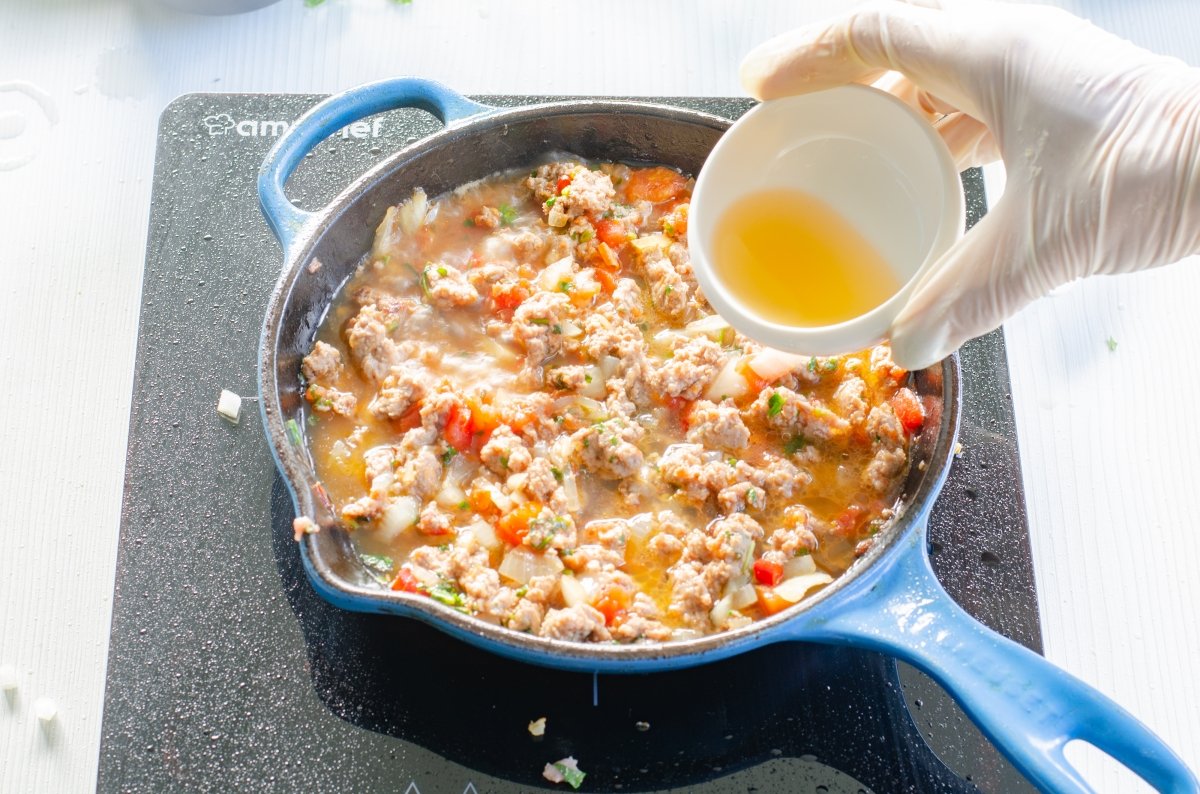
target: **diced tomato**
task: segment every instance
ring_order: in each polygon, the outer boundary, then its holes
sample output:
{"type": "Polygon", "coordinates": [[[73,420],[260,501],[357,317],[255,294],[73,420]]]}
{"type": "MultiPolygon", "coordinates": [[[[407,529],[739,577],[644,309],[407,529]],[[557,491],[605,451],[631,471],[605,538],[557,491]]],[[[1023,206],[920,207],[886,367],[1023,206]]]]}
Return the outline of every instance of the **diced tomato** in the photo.
{"type": "Polygon", "coordinates": [[[783,567],[781,564],[761,559],[754,561],[753,568],[753,574],[755,579],[759,584],[771,587],[776,586],[783,578],[783,567]]]}
{"type": "MultiPolygon", "coordinates": [[[[599,282],[602,293],[610,294],[615,290],[616,284],[616,278],[614,274],[603,268],[596,267],[594,272],[596,280],[599,282]]],[[[608,248],[605,244],[601,243],[599,248],[608,248]]]]}
{"type": "Polygon", "coordinates": [[[862,517],[865,511],[863,507],[856,504],[852,504],[835,517],[832,522],[838,534],[848,537],[852,536],[861,522],[862,517]]]}
{"type": "Polygon", "coordinates": [[[906,387],[902,387],[892,397],[891,404],[895,413],[906,433],[911,434],[922,427],[925,417],[924,409],[919,399],[912,390],[906,387]]]}
{"type": "Polygon", "coordinates": [[[498,509],[494,502],[490,491],[484,488],[480,488],[472,491],[469,496],[469,500],[471,508],[476,514],[485,515],[493,515],[497,513],[498,509]]]}
{"type": "Polygon", "coordinates": [[[755,399],[758,395],[769,383],[755,372],[749,365],[750,357],[745,355],[737,364],[735,368],[737,373],[741,375],[747,382],[748,386],[748,395],[751,399],[755,399]]]}
{"type": "Polygon", "coordinates": [[[496,534],[502,540],[514,546],[520,545],[529,531],[530,523],[540,515],[543,509],[542,505],[534,500],[519,506],[499,519],[496,525],[496,534]]]}
{"type": "Polygon", "coordinates": [[[572,177],[568,175],[559,176],[556,186],[556,193],[560,195],[565,188],[570,185],[572,181],[572,177]]]}
{"type": "Polygon", "coordinates": [[[607,589],[598,599],[593,606],[605,616],[606,626],[612,626],[624,621],[630,601],[630,595],[628,591],[616,587],[607,589]]]}
{"type": "Polygon", "coordinates": [[[391,590],[415,593],[422,592],[419,587],[419,581],[409,568],[401,568],[391,586],[391,590]]]}
{"type": "Polygon", "coordinates": [[[687,187],[687,179],[677,171],[660,166],[633,170],[625,185],[626,198],[631,202],[646,200],[656,204],[669,201],[684,192],[687,187]]]}
{"type": "Polygon", "coordinates": [[[522,280],[518,282],[505,282],[494,284],[491,293],[492,299],[498,310],[513,310],[529,297],[530,292],[528,283],[522,280]]]}
{"type": "Polygon", "coordinates": [[[671,414],[678,417],[681,425],[685,430],[689,428],[691,412],[695,402],[679,396],[671,397],[665,398],[664,404],[668,409],[671,414]]]}
{"type": "Polygon", "coordinates": [[[502,423],[496,409],[492,406],[474,398],[469,398],[467,402],[471,415],[473,435],[478,436],[488,434],[502,423]]]}
{"type": "Polygon", "coordinates": [[[471,411],[455,405],[451,409],[447,423],[443,432],[444,439],[460,453],[470,450],[472,446],[474,431],[472,415],[471,411]]]}
{"type": "Polygon", "coordinates": [[[755,589],[758,599],[758,605],[761,611],[766,615],[773,615],[792,605],[790,602],[779,596],[770,588],[759,585],[755,585],[755,589]]]}
{"type": "Polygon", "coordinates": [[[399,434],[401,434],[420,425],[421,424],[420,411],[420,407],[417,403],[400,417],[391,421],[390,424],[393,430],[399,434]]]}
{"type": "Polygon", "coordinates": [[[614,250],[618,250],[629,241],[629,236],[623,225],[614,219],[602,219],[594,222],[597,238],[614,250]]]}

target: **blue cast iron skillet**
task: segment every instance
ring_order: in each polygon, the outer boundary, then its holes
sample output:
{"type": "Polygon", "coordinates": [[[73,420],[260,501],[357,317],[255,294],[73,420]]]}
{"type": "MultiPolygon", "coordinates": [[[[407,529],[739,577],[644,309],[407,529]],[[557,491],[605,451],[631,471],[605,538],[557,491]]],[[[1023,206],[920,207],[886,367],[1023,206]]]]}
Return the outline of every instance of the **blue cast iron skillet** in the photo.
{"type": "Polygon", "coordinates": [[[298,366],[335,294],[372,245],[374,230],[388,207],[405,199],[420,185],[431,197],[501,169],[531,164],[546,152],[566,150],[588,158],[668,164],[695,174],[729,121],[706,114],[667,106],[617,101],[573,101],[500,110],[475,103],[434,82],[402,77],[359,87],[323,101],[300,119],[270,150],[259,174],[261,208],[285,252],[285,265],[267,308],[260,344],[258,372],[262,418],[275,460],[289,488],[297,515],[314,518],[322,530],[301,539],[302,563],[317,593],[342,609],[414,617],[488,651],[530,663],[571,670],[611,673],[662,671],[710,662],[774,642],[797,640],[856,646],[882,652],[918,667],[941,684],[1016,767],[1044,792],[1092,791],[1063,755],[1064,745],[1078,738],[1111,755],[1160,791],[1200,792],[1197,779],[1165,744],[1121,707],[1029,650],[989,630],[958,607],[937,583],[927,559],[925,529],[930,509],[945,480],[958,431],[960,372],[954,356],[914,377],[930,418],[914,444],[914,462],[897,520],[878,536],[873,548],[830,586],[795,607],[741,629],[697,639],[653,645],[575,644],[513,632],[452,610],[428,598],[380,588],[362,567],[348,537],[325,502],[306,447],[298,366]],[[416,107],[436,115],[444,129],[389,156],[317,213],[300,210],[285,197],[284,184],[302,158],[326,137],[355,120],[400,107],[416,107]]]}

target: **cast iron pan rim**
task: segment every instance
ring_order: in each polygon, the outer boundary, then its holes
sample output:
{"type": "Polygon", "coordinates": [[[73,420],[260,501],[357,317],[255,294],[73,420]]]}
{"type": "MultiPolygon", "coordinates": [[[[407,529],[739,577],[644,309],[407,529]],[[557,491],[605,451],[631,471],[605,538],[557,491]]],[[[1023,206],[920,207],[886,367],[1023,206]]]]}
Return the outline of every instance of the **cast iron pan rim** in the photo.
{"type": "MultiPolygon", "coordinates": [[[[422,596],[359,586],[341,579],[328,569],[312,535],[301,539],[301,550],[309,574],[320,579],[316,588],[324,594],[335,592],[358,603],[345,604],[348,608],[414,617],[439,627],[452,626],[458,634],[472,635],[518,652],[529,661],[555,665],[555,658],[597,662],[642,661],[698,657],[721,648],[727,655],[733,647],[788,639],[787,633],[776,630],[847,589],[910,532],[923,532],[928,510],[946,478],[959,423],[961,374],[956,354],[941,362],[943,403],[937,438],[915,492],[904,496],[902,514],[878,537],[870,550],[823,590],[793,607],[742,628],[689,640],[630,645],[573,643],[515,632],[464,614],[422,596]]],[[[507,134],[508,125],[546,117],[614,113],[648,116],[724,131],[732,124],[728,119],[698,111],[635,101],[581,99],[501,109],[461,121],[397,151],[354,181],[302,230],[269,301],[260,344],[259,377],[263,419],[273,456],[283,476],[298,516],[316,517],[324,532],[342,530],[332,515],[322,522],[311,488],[320,481],[312,474],[307,448],[297,452],[288,439],[281,407],[276,362],[285,310],[295,284],[323,238],[370,187],[400,171],[406,163],[461,137],[507,134]]]]}

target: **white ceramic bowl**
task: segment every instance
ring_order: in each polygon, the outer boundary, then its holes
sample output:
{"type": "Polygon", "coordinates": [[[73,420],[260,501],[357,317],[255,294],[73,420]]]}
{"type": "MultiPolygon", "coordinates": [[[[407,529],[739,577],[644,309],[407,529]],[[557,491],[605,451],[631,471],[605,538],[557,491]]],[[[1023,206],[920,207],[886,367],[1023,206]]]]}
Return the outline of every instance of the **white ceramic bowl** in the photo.
{"type": "MultiPolygon", "coordinates": [[[[688,242],[697,279],[711,305],[738,331],[773,348],[811,355],[835,355],[864,348],[886,339],[893,321],[921,274],[963,234],[964,202],[959,175],[944,143],[926,120],[890,94],[862,85],[850,85],[819,92],[765,102],[753,108],[727,131],[710,154],[697,179],[689,212],[688,242]],[[862,316],[837,324],[815,327],[788,326],[761,318],[734,297],[713,268],[714,234],[718,220],[733,202],[751,192],[775,188],[793,188],[817,197],[842,216],[884,257],[902,286],[890,299],[862,316]]],[[[803,283],[781,281],[781,289],[804,289],[803,283]]]]}

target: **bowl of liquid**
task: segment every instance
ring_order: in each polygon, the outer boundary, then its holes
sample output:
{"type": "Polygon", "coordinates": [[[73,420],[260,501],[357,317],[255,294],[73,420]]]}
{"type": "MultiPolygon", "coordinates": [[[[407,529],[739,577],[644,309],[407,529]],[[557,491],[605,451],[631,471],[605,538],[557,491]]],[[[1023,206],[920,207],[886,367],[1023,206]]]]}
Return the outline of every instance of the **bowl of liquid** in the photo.
{"type": "Polygon", "coordinates": [[[866,86],[851,85],[759,104],[732,126],[716,145],[698,176],[689,212],[688,243],[697,278],[711,305],[738,331],[773,348],[811,355],[832,355],[862,349],[886,339],[894,319],[921,276],[963,234],[964,204],[959,174],[943,142],[927,121],[894,96],[866,86]]]}

